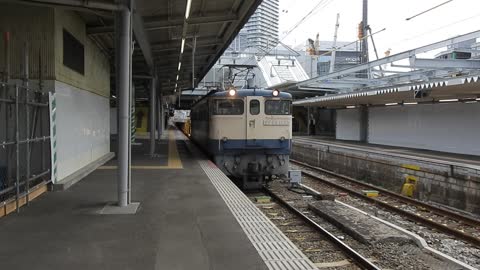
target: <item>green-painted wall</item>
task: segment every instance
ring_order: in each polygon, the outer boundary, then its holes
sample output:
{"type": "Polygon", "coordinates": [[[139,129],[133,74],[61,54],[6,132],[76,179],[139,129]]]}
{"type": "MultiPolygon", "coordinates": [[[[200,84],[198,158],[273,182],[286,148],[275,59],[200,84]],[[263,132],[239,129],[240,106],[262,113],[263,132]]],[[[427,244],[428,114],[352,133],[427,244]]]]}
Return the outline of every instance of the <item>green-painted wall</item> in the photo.
{"type": "Polygon", "coordinates": [[[54,15],[55,29],[55,68],[56,80],[66,83],[85,90],[90,91],[103,96],[108,97],[110,93],[110,69],[109,62],[107,58],[86,34],[85,24],[79,15],[75,12],[62,9],[55,9],[54,15]],[[83,75],[63,65],[63,28],[69,32],[84,45],[85,51],[85,74],[83,75]]]}

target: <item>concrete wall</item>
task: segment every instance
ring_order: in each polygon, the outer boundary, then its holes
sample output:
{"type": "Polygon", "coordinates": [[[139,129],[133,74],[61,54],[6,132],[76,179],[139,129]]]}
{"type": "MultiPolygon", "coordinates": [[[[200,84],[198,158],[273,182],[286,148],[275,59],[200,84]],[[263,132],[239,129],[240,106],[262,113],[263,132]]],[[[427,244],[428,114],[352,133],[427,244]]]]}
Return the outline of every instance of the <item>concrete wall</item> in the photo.
{"type": "Polygon", "coordinates": [[[77,13],[62,9],[55,9],[55,70],[56,80],[69,84],[83,90],[89,91],[108,98],[110,94],[110,68],[108,59],[93,42],[92,40],[87,37],[85,24],[77,13]],[[69,32],[84,45],[85,51],[85,74],[83,75],[63,65],[63,28],[69,32]]]}
{"type": "Polygon", "coordinates": [[[336,115],[336,139],[345,140],[353,140],[357,141],[360,140],[361,134],[360,130],[361,126],[360,125],[360,121],[361,117],[359,109],[343,109],[341,110],[337,110],[336,115]]]}
{"type": "Polygon", "coordinates": [[[79,15],[75,12],[62,9],[55,9],[54,14],[55,48],[55,89],[57,101],[57,139],[58,177],[59,181],[106,154],[110,151],[110,106],[109,102],[110,90],[110,70],[108,60],[87,36],[85,24],[79,15]],[[83,75],[63,65],[63,28],[70,33],[84,45],[85,65],[85,71],[83,75]]]}
{"type": "Polygon", "coordinates": [[[106,154],[110,151],[110,116],[109,99],[87,91],[82,90],[65,83],[57,81],[55,85],[57,104],[57,137],[58,181],[62,179],[106,154]]]}
{"type": "MultiPolygon", "coordinates": [[[[110,90],[110,71],[109,60],[86,34],[86,27],[84,21],[76,12],[63,9],[7,4],[2,3],[0,10],[0,32],[9,31],[11,36],[10,40],[11,54],[10,58],[12,78],[16,79],[22,78],[23,70],[23,50],[25,42],[29,43],[30,64],[31,86],[38,88],[39,69],[42,71],[41,76],[44,81],[44,91],[56,92],[57,102],[57,135],[58,181],[62,179],[108,153],[110,149],[110,106],[109,102],[110,90]],[[63,65],[63,28],[69,32],[84,45],[85,65],[85,73],[81,74],[63,65]]],[[[3,38],[0,43],[0,71],[4,70],[5,62],[3,55],[3,38]]],[[[0,108],[0,114],[5,110],[0,108]]],[[[0,135],[5,138],[5,133],[0,135]]]]}
{"type": "Polygon", "coordinates": [[[422,200],[438,203],[474,213],[480,215],[480,167],[466,167],[445,163],[432,164],[431,162],[396,156],[395,154],[383,154],[376,152],[370,152],[337,146],[319,145],[308,145],[295,142],[293,146],[291,158],[316,166],[337,172],[399,193],[405,181],[405,174],[416,176],[419,179],[415,196],[422,200]],[[407,165],[418,166],[418,170],[409,169],[407,165]]]}
{"type": "MultiPolygon", "coordinates": [[[[372,107],[368,109],[368,143],[439,151],[462,154],[475,155],[480,155],[480,148],[471,146],[477,144],[480,133],[480,111],[480,103],[439,103],[429,104],[402,106],[372,107]]],[[[361,137],[361,116],[360,109],[338,109],[336,117],[336,139],[347,140],[359,141],[361,137]]]]}
{"type": "Polygon", "coordinates": [[[480,155],[480,147],[475,147],[478,143],[480,136],[480,103],[467,104],[465,103],[451,103],[447,104],[432,104],[408,106],[399,106],[370,108],[369,113],[369,128],[368,141],[371,143],[425,149],[455,153],[476,155],[480,155]]]}

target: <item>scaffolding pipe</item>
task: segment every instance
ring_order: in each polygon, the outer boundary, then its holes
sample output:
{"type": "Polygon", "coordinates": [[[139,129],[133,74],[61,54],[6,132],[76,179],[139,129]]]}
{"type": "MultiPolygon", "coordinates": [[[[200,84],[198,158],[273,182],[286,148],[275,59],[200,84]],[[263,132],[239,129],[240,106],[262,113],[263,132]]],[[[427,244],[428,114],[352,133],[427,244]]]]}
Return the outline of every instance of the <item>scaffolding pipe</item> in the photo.
{"type": "MultiPolygon", "coordinates": [[[[38,79],[39,92],[43,92],[43,73],[42,64],[43,59],[42,56],[41,49],[39,49],[38,68],[38,73],[39,81],[38,79]]],[[[45,156],[46,150],[45,142],[44,140],[41,144],[41,167],[42,171],[46,169],[46,160],[45,156]]],[[[44,131],[43,129],[44,123],[45,122],[46,122],[42,116],[42,114],[41,113],[39,117],[40,121],[41,132],[43,135],[44,131]]]]}
{"type": "MultiPolygon", "coordinates": [[[[28,179],[28,181],[32,181],[40,178],[50,174],[50,169],[48,169],[48,170],[36,175],[34,175],[28,179]]],[[[15,185],[2,190],[0,190],[0,195],[2,195],[7,193],[15,189],[16,189],[17,185],[15,183],[15,185]]],[[[21,181],[20,183],[19,181],[19,186],[21,186],[25,185],[26,181],[21,181]]],[[[51,180],[47,181],[50,182],[50,181],[51,180]]]]}
{"type": "MultiPolygon", "coordinates": [[[[50,136],[45,136],[41,137],[33,138],[30,139],[20,140],[19,139],[18,144],[22,144],[34,142],[42,142],[46,141],[50,139],[50,136]]],[[[17,141],[8,141],[10,142],[5,141],[1,143],[0,144],[1,147],[11,145],[17,144],[17,141]]]]}
{"type": "Polygon", "coordinates": [[[5,32],[4,35],[4,46],[5,72],[5,82],[9,84],[10,74],[10,32],[5,32]]]}
{"type": "Polygon", "coordinates": [[[118,83],[118,118],[119,120],[118,135],[118,206],[123,207],[128,206],[129,190],[129,156],[130,110],[129,106],[130,92],[130,52],[131,38],[130,34],[131,20],[131,11],[127,8],[117,12],[116,17],[118,21],[116,32],[118,44],[117,48],[118,52],[118,67],[116,70],[116,75],[118,83]]]}
{"type": "Polygon", "coordinates": [[[14,100],[10,99],[6,99],[0,98],[0,102],[5,103],[14,103],[14,100]]]}
{"type": "MultiPolygon", "coordinates": [[[[29,59],[28,46],[28,42],[25,42],[24,49],[24,76],[25,98],[25,107],[26,117],[25,121],[26,125],[26,130],[25,134],[27,142],[26,145],[26,178],[25,191],[27,195],[30,188],[30,184],[29,180],[31,172],[31,160],[30,155],[31,157],[30,144],[30,119],[29,96],[29,90],[28,92],[29,84],[29,59]]],[[[27,206],[29,203],[28,194],[26,200],[27,206]]]]}
{"type": "MultiPolygon", "coordinates": [[[[10,77],[10,32],[4,32],[4,48],[5,70],[5,76],[4,80],[8,85],[10,77]]],[[[9,106],[5,104],[4,110],[5,108],[5,139],[7,142],[10,138],[9,123],[9,106]]],[[[6,159],[5,164],[7,172],[6,173],[6,179],[11,179],[12,175],[11,174],[11,164],[10,160],[11,156],[11,150],[7,148],[6,153],[6,159]]],[[[8,87],[4,87],[4,94],[3,99],[9,99],[8,94],[8,87]]]]}
{"type": "Polygon", "coordinates": [[[15,87],[15,126],[16,154],[16,211],[18,214],[19,210],[19,204],[20,188],[19,184],[20,180],[20,162],[19,157],[20,159],[20,155],[19,146],[20,148],[19,140],[20,142],[19,133],[19,98],[18,87],[15,87]]]}
{"type": "MultiPolygon", "coordinates": [[[[152,77],[151,81],[150,106],[150,156],[153,157],[155,153],[155,133],[156,127],[155,129],[156,121],[156,79],[152,77]]],[[[153,70],[152,73],[154,74],[153,70]]]]}

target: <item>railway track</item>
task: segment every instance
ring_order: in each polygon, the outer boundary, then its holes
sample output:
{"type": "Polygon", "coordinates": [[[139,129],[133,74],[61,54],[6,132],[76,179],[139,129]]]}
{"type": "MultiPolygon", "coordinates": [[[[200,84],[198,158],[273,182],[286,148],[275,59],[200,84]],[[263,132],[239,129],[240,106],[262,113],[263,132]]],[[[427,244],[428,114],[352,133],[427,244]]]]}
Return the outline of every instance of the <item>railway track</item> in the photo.
{"type": "Polygon", "coordinates": [[[325,169],[316,167],[294,160],[289,160],[293,163],[307,169],[302,169],[303,174],[334,188],[341,191],[357,197],[381,207],[387,210],[401,215],[412,221],[420,223],[428,227],[442,232],[463,240],[472,244],[479,249],[480,245],[480,221],[468,216],[463,215],[449,210],[438,207],[407,197],[398,194],[394,192],[365,183],[347,176],[342,175],[325,169]],[[365,188],[379,191],[381,196],[377,198],[366,197],[360,190],[365,188]],[[402,209],[405,204],[411,207],[414,211],[402,209]],[[334,177],[334,182],[326,176],[334,177]],[[315,172],[314,174],[308,170],[315,172]]]}
{"type": "Polygon", "coordinates": [[[330,231],[315,221],[313,217],[306,214],[306,208],[297,207],[285,200],[276,192],[270,189],[265,188],[264,192],[275,200],[266,206],[259,206],[294,243],[310,258],[320,269],[328,268],[337,269],[341,268],[352,269],[381,269],[350,246],[338,238],[330,231]],[[292,215],[284,214],[280,217],[276,216],[283,210],[285,210],[292,215]]]}
{"type": "MultiPolygon", "coordinates": [[[[265,193],[273,199],[273,203],[265,205],[256,204],[275,224],[288,237],[312,260],[319,269],[438,269],[444,267],[454,269],[450,262],[438,259],[422,249],[413,242],[407,241],[385,231],[387,238],[381,238],[371,239],[366,242],[358,238],[358,235],[351,235],[350,231],[322,216],[313,209],[311,205],[318,205],[320,197],[313,195],[314,189],[307,190],[301,187],[291,188],[288,180],[281,180],[272,184],[265,193]]],[[[376,229],[364,231],[367,235],[375,234],[376,229]]],[[[358,220],[354,218],[350,220],[358,220]]]]}

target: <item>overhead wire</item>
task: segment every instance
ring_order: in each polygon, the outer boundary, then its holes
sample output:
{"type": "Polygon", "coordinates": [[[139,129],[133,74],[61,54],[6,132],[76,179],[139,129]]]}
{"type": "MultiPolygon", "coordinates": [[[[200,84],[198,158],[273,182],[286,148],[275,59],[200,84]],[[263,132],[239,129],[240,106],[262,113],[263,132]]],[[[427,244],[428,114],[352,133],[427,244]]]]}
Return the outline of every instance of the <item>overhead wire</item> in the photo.
{"type": "Polygon", "coordinates": [[[434,29],[431,29],[429,30],[413,36],[403,39],[397,42],[399,42],[408,41],[416,39],[416,38],[424,36],[433,32],[435,32],[446,28],[463,22],[467,21],[480,16],[480,13],[477,14],[467,18],[463,19],[450,23],[444,25],[434,29]]]}
{"type": "Polygon", "coordinates": [[[316,5],[303,17],[289,30],[286,33],[279,42],[284,41],[282,40],[297,28],[304,22],[319,8],[321,4],[326,3],[324,6],[325,7],[333,0],[320,0],[318,4],[316,5]]]}
{"type": "MultiPolygon", "coordinates": [[[[476,17],[480,16],[480,13],[470,17],[453,22],[444,25],[437,28],[431,29],[421,33],[412,35],[406,38],[401,39],[397,40],[389,40],[390,43],[389,46],[385,46],[383,47],[390,48],[394,47],[398,44],[407,41],[415,40],[416,39],[432,33],[446,28],[472,19],[476,17]]],[[[389,21],[391,22],[384,27],[389,30],[388,32],[390,33],[398,31],[400,29],[405,28],[405,24],[409,24],[412,19],[432,10],[436,9],[444,5],[453,1],[453,0],[449,1],[446,1],[427,10],[409,18],[405,19],[400,19],[393,21],[389,21]]]]}

